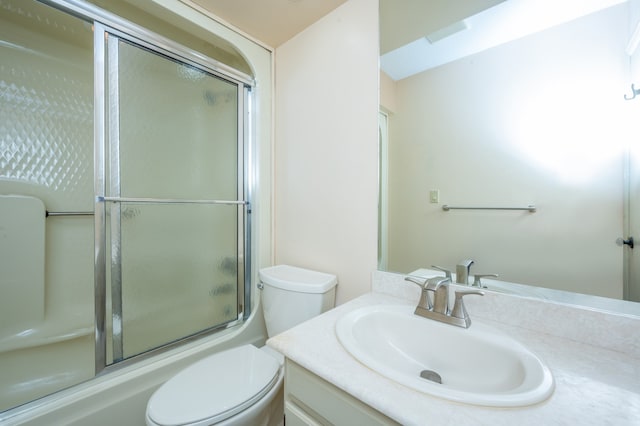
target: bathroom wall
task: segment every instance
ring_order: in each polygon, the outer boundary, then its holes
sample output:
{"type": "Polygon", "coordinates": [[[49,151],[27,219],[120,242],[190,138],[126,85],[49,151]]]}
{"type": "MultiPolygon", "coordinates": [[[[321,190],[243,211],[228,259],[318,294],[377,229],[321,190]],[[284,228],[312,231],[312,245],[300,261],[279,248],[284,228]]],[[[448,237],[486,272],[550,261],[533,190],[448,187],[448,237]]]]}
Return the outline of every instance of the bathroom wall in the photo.
{"type": "Polygon", "coordinates": [[[344,302],[370,290],[370,272],[376,269],[377,225],[377,160],[378,147],[377,126],[378,95],[378,3],[370,0],[350,0],[276,49],[275,76],[276,97],[275,146],[275,227],[274,238],[276,263],[286,263],[336,274],[339,280],[337,304],[344,302]]]}
{"type": "Polygon", "coordinates": [[[396,98],[395,100],[396,92],[396,84],[394,80],[381,70],[379,78],[380,78],[380,104],[383,109],[388,112],[391,113],[395,112],[396,108],[396,98]]]}
{"type": "Polygon", "coordinates": [[[622,251],[613,243],[621,231],[622,205],[622,149],[617,149],[625,136],[624,94],[627,90],[628,59],[623,51],[628,39],[627,4],[515,41],[396,82],[396,113],[390,117],[390,182],[389,269],[408,273],[418,265],[452,266],[465,257],[476,259],[475,273],[500,273],[501,279],[617,298],[622,296],[622,251]],[[443,213],[441,204],[490,206],[526,205],[532,203],[538,207],[537,213],[460,211],[443,213]],[[440,204],[429,204],[430,189],[440,189],[440,204]]]}

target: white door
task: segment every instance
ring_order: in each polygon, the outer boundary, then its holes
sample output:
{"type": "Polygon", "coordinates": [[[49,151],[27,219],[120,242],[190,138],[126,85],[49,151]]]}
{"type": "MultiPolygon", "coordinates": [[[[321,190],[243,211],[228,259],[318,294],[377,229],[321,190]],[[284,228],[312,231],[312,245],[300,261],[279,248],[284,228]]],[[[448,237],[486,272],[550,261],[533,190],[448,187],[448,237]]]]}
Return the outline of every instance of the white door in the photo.
{"type": "Polygon", "coordinates": [[[631,150],[629,166],[629,196],[627,213],[628,217],[628,233],[623,237],[628,242],[635,237],[634,242],[635,248],[632,248],[630,244],[624,244],[624,255],[626,272],[625,277],[625,290],[624,299],[633,301],[640,302],[640,249],[638,245],[640,241],[640,149],[636,148],[631,150]]]}
{"type": "Polygon", "coordinates": [[[378,269],[387,270],[387,265],[388,255],[387,251],[388,247],[388,226],[387,228],[388,220],[388,115],[380,110],[379,115],[379,203],[378,240],[378,269]]]}

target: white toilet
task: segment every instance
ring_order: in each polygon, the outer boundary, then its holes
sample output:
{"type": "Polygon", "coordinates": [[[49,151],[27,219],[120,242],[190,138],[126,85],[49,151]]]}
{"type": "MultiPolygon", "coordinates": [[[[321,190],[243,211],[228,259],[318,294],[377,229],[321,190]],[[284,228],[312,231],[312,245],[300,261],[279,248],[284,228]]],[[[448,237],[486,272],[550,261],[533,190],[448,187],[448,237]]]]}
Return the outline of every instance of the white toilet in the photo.
{"type": "MultiPolygon", "coordinates": [[[[146,422],[149,426],[189,425],[193,426],[216,425],[277,425],[283,422],[283,395],[284,359],[282,355],[266,346],[259,349],[251,345],[242,345],[207,357],[191,365],[163,384],[151,397],[147,405],[146,422]]],[[[335,303],[336,276],[286,265],[279,265],[259,270],[263,309],[268,337],[274,336],[333,307],[335,303]]]]}

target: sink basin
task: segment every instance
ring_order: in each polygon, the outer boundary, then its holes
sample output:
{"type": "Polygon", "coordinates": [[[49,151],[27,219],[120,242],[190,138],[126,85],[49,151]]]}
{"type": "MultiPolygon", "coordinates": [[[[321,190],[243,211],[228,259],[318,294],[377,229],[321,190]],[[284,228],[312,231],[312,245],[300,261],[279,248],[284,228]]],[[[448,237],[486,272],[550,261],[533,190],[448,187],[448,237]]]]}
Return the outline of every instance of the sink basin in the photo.
{"type": "Polygon", "coordinates": [[[486,406],[513,407],[530,405],[543,401],[553,393],[554,385],[552,374],[538,357],[517,341],[497,329],[476,321],[467,329],[446,324],[414,315],[412,306],[392,305],[375,305],[358,309],[347,314],[337,321],[336,330],[339,341],[352,356],[371,369],[392,380],[420,392],[459,402],[486,406]]]}

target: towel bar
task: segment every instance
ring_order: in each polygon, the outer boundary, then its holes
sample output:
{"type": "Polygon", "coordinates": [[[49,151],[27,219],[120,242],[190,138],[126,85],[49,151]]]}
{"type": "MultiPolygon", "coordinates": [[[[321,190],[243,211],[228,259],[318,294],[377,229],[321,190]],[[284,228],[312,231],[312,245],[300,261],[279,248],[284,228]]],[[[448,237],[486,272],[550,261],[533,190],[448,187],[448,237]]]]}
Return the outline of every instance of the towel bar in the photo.
{"type": "Polygon", "coordinates": [[[442,208],[445,211],[461,209],[472,210],[517,210],[528,211],[533,213],[537,210],[535,205],[529,205],[525,207],[471,207],[455,206],[443,205],[442,208]]]}
{"type": "Polygon", "coordinates": [[[250,202],[239,200],[201,200],[179,199],[168,199],[146,198],[118,197],[98,197],[98,201],[107,202],[136,203],[161,204],[213,204],[236,205],[248,205],[250,202]]]}
{"type": "Polygon", "coordinates": [[[93,212],[85,211],[74,211],[64,212],[46,211],[45,209],[45,217],[56,216],[93,216],[94,214],[93,212]]]}

